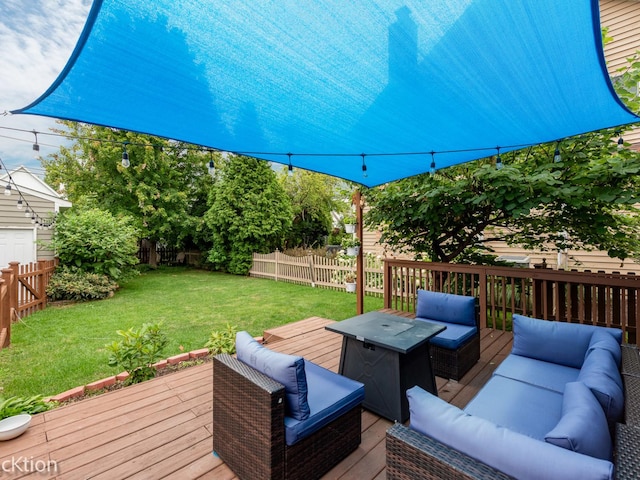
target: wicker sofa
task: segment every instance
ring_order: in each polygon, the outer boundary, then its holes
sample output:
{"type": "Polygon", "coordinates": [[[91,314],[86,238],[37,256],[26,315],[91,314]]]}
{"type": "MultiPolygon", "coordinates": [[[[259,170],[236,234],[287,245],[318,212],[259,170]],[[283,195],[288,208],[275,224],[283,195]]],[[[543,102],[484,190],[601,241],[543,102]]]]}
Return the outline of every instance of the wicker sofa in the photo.
{"type": "Polygon", "coordinates": [[[417,294],[416,319],[445,326],[448,328],[430,340],[431,363],[435,375],[448,379],[460,380],[473,366],[480,359],[479,310],[478,303],[475,297],[424,290],[419,290],[417,294]]]}
{"type": "Polygon", "coordinates": [[[337,374],[299,357],[272,351],[259,344],[245,332],[239,332],[236,343],[237,358],[223,353],[213,358],[213,450],[240,479],[316,479],[328,471],[358,447],[361,437],[361,404],[364,398],[364,385],[337,374]]]}
{"type": "Polygon", "coordinates": [[[636,349],[620,348],[621,331],[593,326],[542,321],[516,315],[514,319],[514,342],[512,352],[463,411],[415,387],[408,391],[412,427],[396,424],[387,431],[387,478],[466,479],[560,479],[569,478],[592,479],[638,478],[637,448],[640,430],[630,425],[630,415],[635,415],[637,393],[631,392],[628,386],[640,378],[628,373],[632,359],[640,367],[636,349]],[[622,375],[618,361],[622,361],[622,375]]]}

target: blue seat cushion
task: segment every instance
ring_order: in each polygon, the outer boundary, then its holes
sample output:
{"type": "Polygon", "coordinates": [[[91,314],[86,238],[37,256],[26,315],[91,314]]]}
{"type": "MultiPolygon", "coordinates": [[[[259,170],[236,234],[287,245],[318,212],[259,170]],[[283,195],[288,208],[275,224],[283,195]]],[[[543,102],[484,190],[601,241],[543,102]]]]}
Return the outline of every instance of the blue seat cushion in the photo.
{"type": "Polygon", "coordinates": [[[259,343],[246,331],[241,331],[236,334],[236,351],[237,359],[283,385],[285,389],[285,409],[287,415],[302,421],[310,416],[310,408],[308,402],[308,390],[304,359],[299,356],[290,355],[270,350],[259,343]]]}
{"type": "Polygon", "coordinates": [[[539,440],[544,441],[546,435],[558,422],[562,415],[563,394],[504,377],[493,376],[464,409],[465,413],[483,418],[503,427],[539,440]]]}
{"type": "Polygon", "coordinates": [[[455,350],[463,345],[475,335],[479,332],[475,324],[473,326],[449,323],[428,318],[416,317],[416,320],[424,321],[448,327],[444,331],[435,336],[430,339],[430,343],[446,349],[455,350]]]}
{"type": "Polygon", "coordinates": [[[622,379],[616,362],[612,354],[607,350],[599,348],[589,353],[580,372],[578,379],[589,387],[601,405],[607,418],[611,422],[617,422],[622,420],[624,405],[624,393],[622,379]]]}
{"type": "Polygon", "coordinates": [[[292,445],[315,432],[321,428],[363,402],[364,398],[364,384],[350,379],[308,361],[305,363],[308,391],[308,401],[310,409],[310,414],[308,418],[303,420],[297,420],[291,417],[285,417],[285,438],[287,445],[292,445]]]}
{"type": "Polygon", "coordinates": [[[417,294],[416,317],[420,317],[448,323],[458,324],[472,326],[476,326],[476,320],[475,297],[467,296],[423,290],[418,290],[417,294]]]}
{"type": "Polygon", "coordinates": [[[603,329],[599,329],[594,332],[591,338],[589,346],[587,350],[586,356],[595,349],[601,348],[609,351],[613,356],[618,367],[620,368],[622,356],[620,342],[609,332],[603,329]]]}
{"type": "Polygon", "coordinates": [[[514,354],[510,354],[498,367],[494,372],[493,376],[500,376],[517,380],[533,385],[563,394],[566,383],[576,381],[580,372],[579,369],[562,365],[556,364],[514,354]]]}
{"type": "Polygon", "coordinates": [[[516,314],[513,317],[513,342],[512,353],[553,363],[560,364],[575,368],[581,368],[593,333],[599,329],[603,329],[611,333],[620,344],[622,336],[622,330],[587,325],[535,319],[516,314]]]}
{"type": "MultiPolygon", "coordinates": [[[[410,428],[417,431],[470,456],[512,477],[522,480],[563,480],[570,479],[593,480],[611,480],[614,476],[614,466],[611,462],[579,454],[515,432],[480,417],[469,415],[458,408],[416,386],[407,391],[410,413],[410,428]]],[[[526,414],[524,409],[520,414],[526,414]]]]}
{"type": "Polygon", "coordinates": [[[566,385],[563,399],[562,416],[557,424],[545,437],[546,442],[580,453],[605,460],[612,460],[612,442],[606,417],[598,401],[588,387],[581,382],[571,382],[566,385]]]}

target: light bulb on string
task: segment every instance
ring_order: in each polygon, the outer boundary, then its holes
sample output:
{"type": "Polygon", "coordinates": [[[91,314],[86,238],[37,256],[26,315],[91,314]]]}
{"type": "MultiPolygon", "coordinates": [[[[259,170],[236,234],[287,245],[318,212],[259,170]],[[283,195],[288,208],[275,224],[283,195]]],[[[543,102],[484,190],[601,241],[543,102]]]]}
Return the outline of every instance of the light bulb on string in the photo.
{"type": "Polygon", "coordinates": [[[20,197],[17,202],[17,209],[20,210],[23,208],[23,202],[22,197],[20,197]]]}
{"type": "Polygon", "coordinates": [[[558,163],[561,162],[562,159],[561,154],[559,147],[560,142],[559,139],[556,143],[555,149],[554,151],[554,155],[553,160],[554,158],[554,163],[558,163]]]}
{"type": "Polygon", "coordinates": [[[128,168],[130,165],[129,155],[127,151],[126,146],[128,142],[124,142],[126,143],[123,143],[123,149],[121,163],[124,168],[128,168]]]}
{"type": "Polygon", "coordinates": [[[620,133],[620,135],[617,142],[617,148],[618,150],[622,150],[624,147],[624,141],[621,135],[620,133]]]}
{"type": "Polygon", "coordinates": [[[433,152],[430,152],[431,156],[431,161],[430,168],[429,172],[431,176],[434,176],[436,171],[436,165],[434,157],[435,152],[431,151],[433,152]]]}
{"type": "Polygon", "coordinates": [[[27,207],[25,210],[24,214],[26,218],[29,218],[31,214],[31,212],[29,208],[27,207]]]}
{"type": "Polygon", "coordinates": [[[31,223],[34,224],[36,223],[36,218],[34,214],[32,214],[31,217],[31,223]]]}
{"type": "Polygon", "coordinates": [[[10,183],[7,183],[5,187],[4,194],[4,195],[9,196],[10,196],[12,192],[12,188],[10,183]]]}
{"type": "Polygon", "coordinates": [[[365,162],[365,153],[361,154],[362,158],[362,167],[363,177],[366,178],[368,177],[367,168],[367,166],[365,162]]]}
{"type": "Polygon", "coordinates": [[[291,158],[292,154],[290,153],[287,154],[289,160],[288,164],[288,168],[287,175],[290,177],[294,176],[293,175],[293,167],[291,162],[291,158]]]}
{"type": "Polygon", "coordinates": [[[33,154],[34,158],[38,159],[40,155],[40,147],[38,143],[37,137],[37,133],[34,129],[33,132],[35,138],[35,141],[33,145],[32,146],[33,154]]]}
{"type": "Polygon", "coordinates": [[[496,170],[500,170],[502,169],[504,165],[503,166],[502,160],[500,154],[500,147],[496,147],[497,149],[496,170]]]}
{"type": "Polygon", "coordinates": [[[210,159],[208,165],[208,170],[209,174],[213,176],[215,172],[215,166],[213,158],[213,150],[209,149],[210,157],[210,159]]]}

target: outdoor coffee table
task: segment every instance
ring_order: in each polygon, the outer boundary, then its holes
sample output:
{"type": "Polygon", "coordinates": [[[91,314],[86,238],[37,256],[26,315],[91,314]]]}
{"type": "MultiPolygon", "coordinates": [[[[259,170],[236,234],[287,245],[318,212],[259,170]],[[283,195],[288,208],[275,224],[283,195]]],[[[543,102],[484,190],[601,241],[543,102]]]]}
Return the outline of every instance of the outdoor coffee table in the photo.
{"type": "Polygon", "coordinates": [[[405,390],[417,385],[437,396],[437,390],[429,353],[429,339],[447,328],[446,327],[422,321],[418,321],[376,311],[361,315],[326,326],[326,329],[343,335],[339,373],[349,378],[362,382],[365,386],[365,394],[364,407],[392,421],[405,422],[409,417],[409,408],[405,390]]]}

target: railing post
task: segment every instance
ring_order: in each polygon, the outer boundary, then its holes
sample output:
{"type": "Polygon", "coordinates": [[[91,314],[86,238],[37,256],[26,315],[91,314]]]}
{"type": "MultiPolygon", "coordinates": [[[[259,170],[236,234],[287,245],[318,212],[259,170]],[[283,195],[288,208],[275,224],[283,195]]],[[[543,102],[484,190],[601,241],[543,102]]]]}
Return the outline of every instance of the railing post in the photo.
{"type": "MultiPolygon", "coordinates": [[[[487,328],[487,278],[488,274],[486,269],[482,268],[479,273],[479,297],[480,319],[480,324],[481,328],[487,328]]],[[[495,321],[494,323],[494,329],[495,327],[495,321]]]]}
{"type": "Polygon", "coordinates": [[[0,272],[0,349],[8,347],[10,344],[11,320],[11,311],[9,303],[8,287],[0,272]]]}
{"type": "Polygon", "coordinates": [[[391,278],[392,268],[389,261],[386,259],[383,260],[383,308],[391,308],[391,278]]]}

